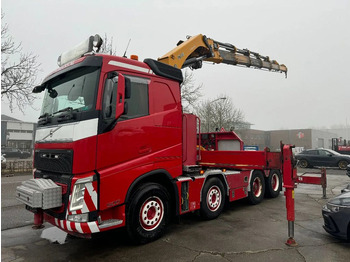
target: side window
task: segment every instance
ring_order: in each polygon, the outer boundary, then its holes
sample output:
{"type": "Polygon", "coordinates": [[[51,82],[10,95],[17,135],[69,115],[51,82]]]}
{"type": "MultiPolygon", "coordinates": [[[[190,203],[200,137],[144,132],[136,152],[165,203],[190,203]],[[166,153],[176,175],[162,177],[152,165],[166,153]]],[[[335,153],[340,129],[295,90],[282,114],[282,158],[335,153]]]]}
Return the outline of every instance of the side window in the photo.
{"type": "Polygon", "coordinates": [[[175,109],[176,107],[176,102],[168,85],[167,85],[163,83],[154,81],[151,86],[152,93],[152,104],[155,113],[159,112],[163,112],[169,110],[175,109]],[[160,96],[163,99],[159,99],[160,96]]]}
{"type": "Polygon", "coordinates": [[[318,150],[313,150],[309,151],[309,154],[312,155],[318,155],[318,150]]]}
{"type": "Polygon", "coordinates": [[[319,155],[324,156],[328,156],[330,153],[328,151],[322,150],[318,150],[319,155]]]}
{"type": "Polygon", "coordinates": [[[150,80],[143,78],[131,76],[124,76],[129,79],[130,79],[130,85],[131,83],[130,92],[130,98],[126,98],[125,101],[127,104],[127,113],[123,115],[122,114],[121,120],[130,119],[145,116],[149,114],[149,84],[150,80]]]}

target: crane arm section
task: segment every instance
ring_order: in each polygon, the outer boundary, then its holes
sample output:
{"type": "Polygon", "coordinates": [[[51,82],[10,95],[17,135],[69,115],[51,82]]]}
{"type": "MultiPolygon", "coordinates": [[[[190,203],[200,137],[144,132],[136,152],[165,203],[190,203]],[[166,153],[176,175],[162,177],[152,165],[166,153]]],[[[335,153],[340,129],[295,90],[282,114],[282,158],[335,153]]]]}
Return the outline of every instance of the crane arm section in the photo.
{"type": "Polygon", "coordinates": [[[245,49],[237,49],[233,44],[222,43],[209,38],[201,34],[189,38],[185,41],[179,41],[178,46],[157,60],[159,61],[180,69],[187,67],[191,67],[193,69],[197,69],[202,67],[202,62],[205,61],[216,63],[221,63],[233,65],[242,66],[284,73],[287,75],[287,67],[283,64],[280,65],[277,61],[271,59],[267,56],[263,56],[258,53],[245,49]]]}

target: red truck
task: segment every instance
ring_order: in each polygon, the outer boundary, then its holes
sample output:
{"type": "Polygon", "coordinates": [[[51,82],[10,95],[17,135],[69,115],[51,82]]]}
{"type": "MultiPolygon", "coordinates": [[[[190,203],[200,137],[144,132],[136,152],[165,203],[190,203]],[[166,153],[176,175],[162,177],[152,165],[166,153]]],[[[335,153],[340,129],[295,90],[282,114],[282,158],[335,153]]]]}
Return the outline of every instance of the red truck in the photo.
{"type": "Polygon", "coordinates": [[[33,179],[24,182],[16,189],[17,199],[26,204],[26,208],[34,213],[35,224],[40,226],[45,220],[70,234],[88,238],[95,233],[125,226],[131,239],[138,243],[153,241],[162,235],[171,217],[198,210],[205,219],[215,219],[223,210],[225,201],[233,201],[247,197],[251,203],[257,204],[262,201],[265,194],[276,198],[281,190],[283,157],[282,152],[258,151],[243,151],[243,142],[232,132],[200,134],[199,119],[195,115],[182,113],[180,85],[183,79],[181,69],[188,66],[194,69],[201,67],[203,61],[236,65],[287,73],[287,68],[264,56],[245,49],[241,50],[230,44],[224,44],[201,35],[197,35],[179,43],[177,47],[158,60],[146,59],[140,63],[134,55],[130,58],[99,54],[98,50],[103,42],[97,34],[70,51],[62,54],[59,59],[60,67],[46,78],[41,85],[34,88],[34,93],[45,92],[35,140],[33,179]]]}

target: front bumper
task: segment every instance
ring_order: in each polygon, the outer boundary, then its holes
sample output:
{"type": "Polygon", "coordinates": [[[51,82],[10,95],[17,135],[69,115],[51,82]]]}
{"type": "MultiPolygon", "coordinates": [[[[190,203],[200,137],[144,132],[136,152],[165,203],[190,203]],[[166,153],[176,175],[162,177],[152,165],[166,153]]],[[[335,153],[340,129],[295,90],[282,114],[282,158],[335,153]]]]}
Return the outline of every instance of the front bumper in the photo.
{"type": "Polygon", "coordinates": [[[324,218],[324,223],[323,227],[326,232],[334,236],[334,237],[347,240],[348,236],[347,235],[347,227],[343,228],[340,224],[341,227],[339,227],[339,223],[337,223],[338,219],[338,213],[335,213],[330,210],[325,206],[324,206],[322,210],[323,220],[324,218]]]}
{"type": "Polygon", "coordinates": [[[97,221],[79,223],[66,220],[60,220],[46,213],[44,213],[44,220],[66,232],[69,234],[75,235],[79,237],[86,238],[91,238],[91,234],[94,233],[100,232],[100,229],[98,225],[97,221]]]}

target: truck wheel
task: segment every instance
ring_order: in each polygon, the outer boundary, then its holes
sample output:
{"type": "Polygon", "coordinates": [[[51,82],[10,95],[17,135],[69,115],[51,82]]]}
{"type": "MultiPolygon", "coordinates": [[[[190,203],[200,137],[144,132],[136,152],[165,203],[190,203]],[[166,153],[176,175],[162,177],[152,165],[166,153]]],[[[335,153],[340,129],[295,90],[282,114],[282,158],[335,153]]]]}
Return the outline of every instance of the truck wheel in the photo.
{"type": "Polygon", "coordinates": [[[309,164],[308,164],[307,160],[302,159],[301,161],[300,159],[298,163],[299,167],[303,168],[307,168],[309,164]]]}
{"type": "Polygon", "coordinates": [[[282,179],[281,174],[279,170],[271,170],[271,171],[268,177],[266,178],[265,179],[266,193],[265,191],[266,196],[270,197],[271,198],[275,198],[280,195],[279,194],[282,188],[282,179]]]}
{"type": "Polygon", "coordinates": [[[129,237],[134,243],[143,244],[153,241],[159,238],[164,232],[168,223],[169,215],[169,197],[164,187],[155,183],[147,183],[136,190],[132,196],[130,201],[130,205],[127,207],[126,216],[126,227],[129,237]]]}
{"type": "Polygon", "coordinates": [[[254,171],[251,178],[250,183],[250,190],[248,193],[248,199],[250,203],[254,205],[259,204],[263,200],[265,192],[265,186],[264,177],[261,171],[254,171]]]}
{"type": "Polygon", "coordinates": [[[340,169],[345,170],[346,169],[348,164],[347,161],[341,160],[340,162],[339,160],[338,166],[340,169]]]}
{"type": "Polygon", "coordinates": [[[202,191],[202,197],[200,213],[203,218],[208,220],[213,219],[218,217],[223,210],[225,201],[225,193],[224,187],[220,179],[216,177],[212,178],[210,178],[205,184],[202,191]]]}

